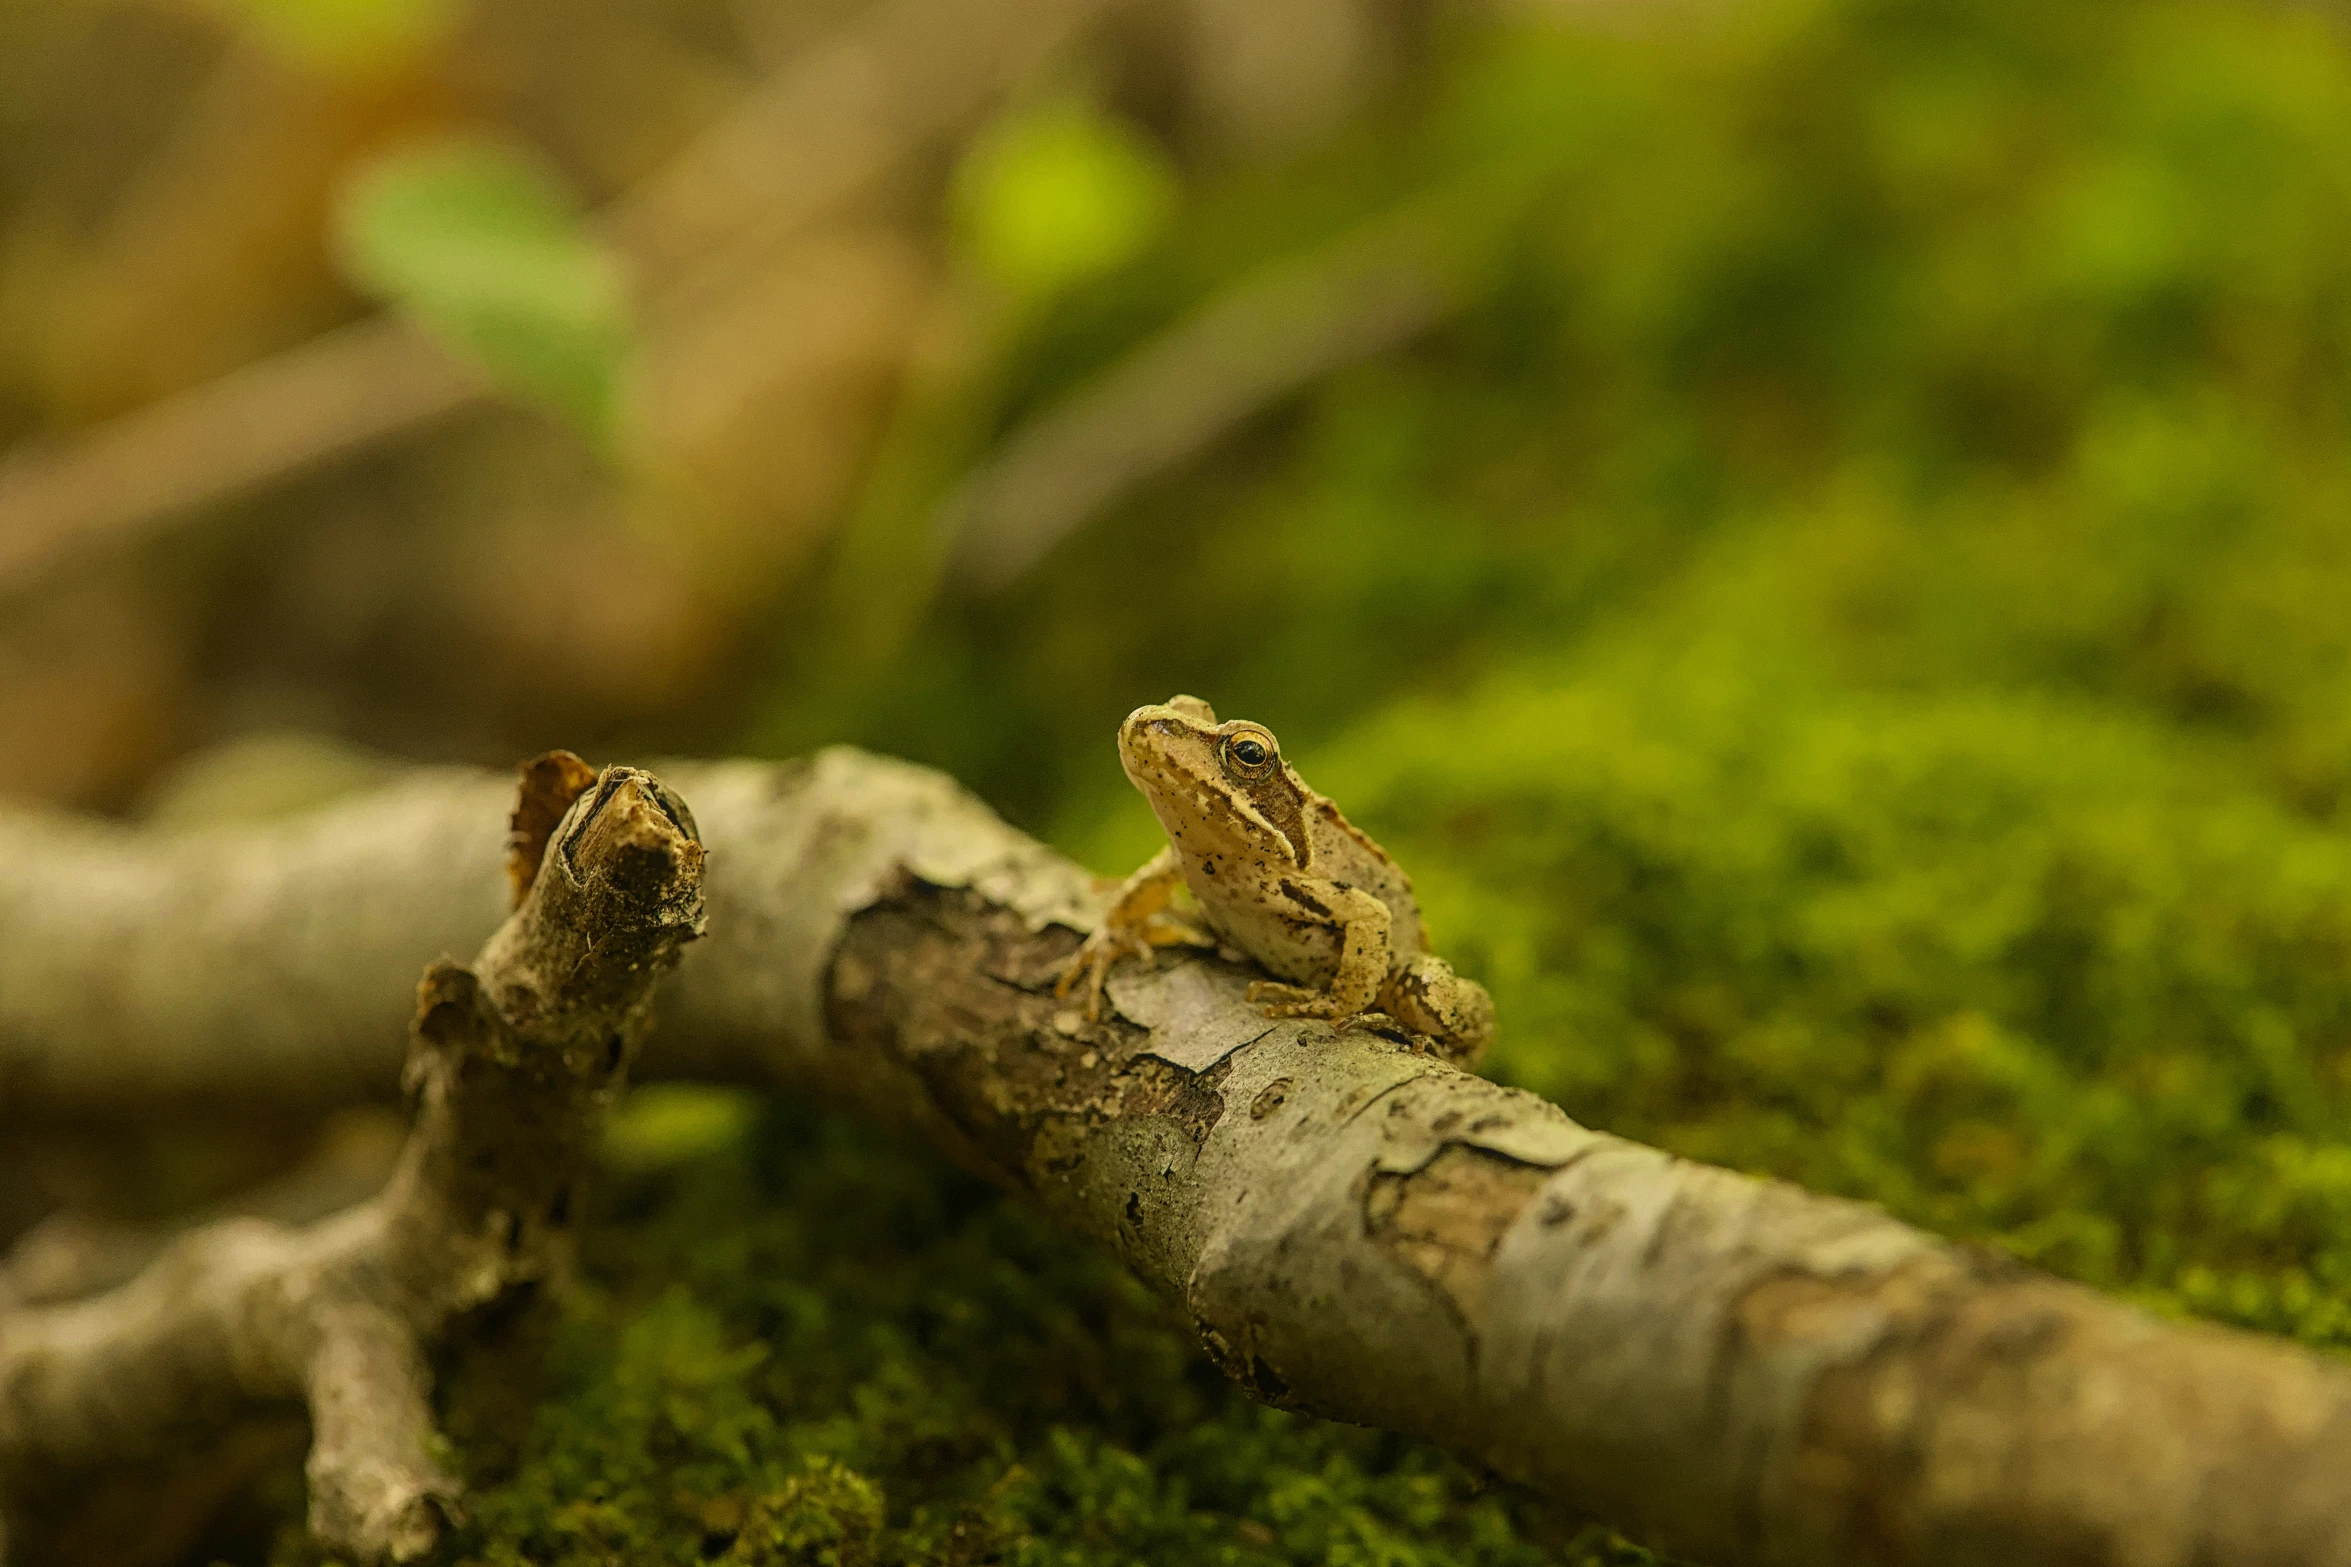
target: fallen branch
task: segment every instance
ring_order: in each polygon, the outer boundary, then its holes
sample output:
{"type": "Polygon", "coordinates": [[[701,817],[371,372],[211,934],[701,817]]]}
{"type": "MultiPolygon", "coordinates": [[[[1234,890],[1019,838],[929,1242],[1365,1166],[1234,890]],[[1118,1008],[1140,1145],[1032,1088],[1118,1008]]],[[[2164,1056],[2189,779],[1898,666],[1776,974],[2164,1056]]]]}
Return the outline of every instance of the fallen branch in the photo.
{"type": "Polygon", "coordinates": [[[649,774],[618,767],[595,778],[573,760],[526,775],[518,864],[545,868],[469,969],[444,958],[424,971],[406,1074],[419,1103],[416,1124],[389,1184],[372,1200],[301,1229],[245,1218],[192,1230],[123,1287],[79,1302],[0,1313],[0,1497],[10,1518],[53,1512],[75,1476],[143,1460],[194,1456],[234,1422],[305,1405],[310,1418],[310,1527],[324,1544],[368,1562],[412,1559],[430,1549],[455,1511],[457,1484],[433,1457],[429,1359],[452,1322],[565,1271],[578,1186],[649,1014],[653,983],[701,928],[701,849],[671,798],[649,774]]]}
{"type": "MultiPolygon", "coordinates": [[[[995,819],[943,777],[838,750],[805,765],[678,768],[713,846],[710,936],[667,990],[648,1070],[737,1077],[834,1094],[922,1134],[1116,1252],[1192,1316],[1217,1362],[1272,1402],[1422,1435],[1679,1552],[1716,1561],[2274,1566],[2351,1560],[2351,1371],[2275,1340],[2155,1319],[2007,1262],[1940,1243],[1869,1208],[1711,1169],[1576,1126],[1554,1106],[1458,1072],[1390,1038],[1266,1020],[1238,1000],[1247,976],[1208,959],[1118,975],[1099,1024],[1053,1001],[1050,982],[1095,906],[1091,879],[995,819]]],[[[270,1090],[314,1104],[391,1079],[381,989],[417,952],[471,939],[500,877],[489,781],[437,774],[284,828],[169,841],[19,820],[0,823],[0,1067],[16,1117],[270,1090]],[[298,952],[255,962],[291,933],[298,952]]]]}

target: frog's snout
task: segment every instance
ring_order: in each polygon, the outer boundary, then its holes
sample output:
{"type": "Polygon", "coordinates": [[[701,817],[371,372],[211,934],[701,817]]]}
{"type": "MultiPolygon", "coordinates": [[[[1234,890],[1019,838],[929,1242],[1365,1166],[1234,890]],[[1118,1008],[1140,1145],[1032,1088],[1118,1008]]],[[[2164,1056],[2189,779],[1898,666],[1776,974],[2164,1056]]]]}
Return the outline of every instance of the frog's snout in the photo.
{"type": "Polygon", "coordinates": [[[1177,733],[1184,727],[1181,715],[1165,704],[1147,704],[1132,711],[1121,724],[1119,738],[1122,749],[1130,748],[1146,735],[1168,736],[1177,733]]]}
{"type": "Polygon", "coordinates": [[[1167,771],[1169,755],[1186,729],[1182,714],[1165,704],[1148,704],[1132,711],[1120,725],[1118,749],[1122,765],[1130,780],[1148,793],[1150,784],[1167,771]]]}

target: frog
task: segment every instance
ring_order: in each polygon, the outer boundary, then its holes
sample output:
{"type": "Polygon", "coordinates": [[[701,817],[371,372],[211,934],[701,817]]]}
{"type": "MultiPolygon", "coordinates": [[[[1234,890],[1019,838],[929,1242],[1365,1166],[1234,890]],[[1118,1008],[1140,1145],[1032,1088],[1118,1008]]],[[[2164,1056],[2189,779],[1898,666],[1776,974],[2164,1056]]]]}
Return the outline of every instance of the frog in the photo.
{"type": "Polygon", "coordinates": [[[1179,695],[1132,711],[1119,727],[1118,752],[1126,775],[1149,803],[1169,839],[1163,848],[1116,887],[1102,922],[1084,941],[1057,978],[1056,994],[1065,998],[1083,982],[1089,1016],[1097,1016],[1110,969],[1130,955],[1150,962],[1165,945],[1229,948],[1275,977],[1250,984],[1246,999],[1270,1019],[1320,1019],[1341,1028],[1394,1026],[1448,1059],[1473,1062],[1493,1035],[1494,1011],[1487,991],[1435,955],[1410,879],[1390,855],[1289,766],[1272,731],[1250,720],[1219,721],[1209,702],[1179,695]],[[1174,905],[1179,888],[1190,892],[1190,910],[1174,905]]]}

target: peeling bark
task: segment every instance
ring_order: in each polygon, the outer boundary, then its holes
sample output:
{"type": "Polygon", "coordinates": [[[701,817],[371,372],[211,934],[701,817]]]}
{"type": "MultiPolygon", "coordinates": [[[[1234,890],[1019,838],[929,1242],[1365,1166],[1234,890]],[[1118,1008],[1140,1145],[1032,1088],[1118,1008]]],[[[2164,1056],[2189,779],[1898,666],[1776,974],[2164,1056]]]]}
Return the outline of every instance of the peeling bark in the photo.
{"type": "Polygon", "coordinates": [[[543,809],[534,819],[548,866],[470,968],[435,960],[418,987],[407,1079],[420,1109],[391,1181],[372,1199],[304,1228],[239,1217],[191,1230],[122,1287],[74,1302],[0,1312],[0,1500],[31,1542],[86,1472],[201,1452],[239,1422],[308,1410],[310,1527],[330,1547],[366,1562],[411,1560],[432,1548],[456,1509],[457,1485],[433,1456],[430,1356],[453,1323],[563,1275],[570,1256],[574,1194],[651,1011],[653,984],[700,928],[702,851],[658,780],[634,769],[608,768],[599,778],[578,768],[524,789],[525,806],[569,805],[591,778],[594,787],[558,826],[543,809]]]}
{"type": "Polygon", "coordinates": [[[1457,1144],[1445,1146],[1425,1168],[1407,1174],[1379,1171],[1371,1175],[1364,1206],[1368,1233],[1374,1242],[1440,1292],[1466,1327],[1480,1317],[1500,1244],[1551,1171],[1481,1149],[1457,1144]]]}
{"type": "MultiPolygon", "coordinates": [[[[676,768],[711,843],[711,929],[666,992],[649,1070],[754,1079],[857,1102],[1035,1200],[1188,1310],[1216,1361],[1263,1399],[1418,1434],[1680,1553],[1719,1562],[1996,1563],[2179,1567],[2351,1561],[2351,1370],[2277,1341],[2152,1318],[2012,1264],[1939,1242],[1871,1209],[1708,1168],[1577,1126],[1554,1106],[1457,1071],[1396,1037],[1265,1019],[1239,999],[1249,975],[1210,958],[1118,973],[1099,1022],[1053,1000],[1051,982],[1095,908],[1094,884],[933,774],[838,751],[798,765],[676,768]]],[[[278,1093],[320,1104],[389,1073],[346,1052],[382,1023],[381,974],[468,936],[462,919],[501,876],[498,834],[454,824],[482,810],[487,786],[443,777],[273,831],[176,842],[0,822],[0,1069],[15,1117],[94,1112],[129,1082],[139,1103],[259,1088],[225,1023],[258,987],[252,966],[223,960],[291,927],[343,966],[274,975],[307,986],[310,1046],[290,1023],[257,1050],[278,1093]],[[387,875],[373,846],[405,832],[449,845],[387,875]],[[361,874],[381,877],[364,912],[347,895],[361,874]],[[61,927],[35,916],[52,899],[76,906],[61,927]],[[137,980],[101,1007],[99,988],[127,969],[137,980]]]]}

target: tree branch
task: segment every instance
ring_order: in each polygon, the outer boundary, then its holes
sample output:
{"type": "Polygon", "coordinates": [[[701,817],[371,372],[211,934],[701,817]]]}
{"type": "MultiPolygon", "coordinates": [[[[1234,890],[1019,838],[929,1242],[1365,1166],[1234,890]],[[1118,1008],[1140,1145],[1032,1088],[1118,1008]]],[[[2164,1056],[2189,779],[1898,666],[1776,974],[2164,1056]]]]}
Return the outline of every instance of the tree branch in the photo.
{"type": "Polygon", "coordinates": [[[417,1121],[391,1180],[377,1197],[304,1229],[235,1218],[189,1232],[122,1288],[81,1301],[0,1313],[0,1493],[15,1516],[55,1509],[61,1479],[131,1461],[193,1452],[205,1436],[246,1416],[301,1402],[311,1414],[311,1526],[324,1542],[367,1561],[410,1560],[431,1548],[454,1509],[457,1486],[432,1456],[428,1355],[453,1320],[566,1268],[576,1196],[603,1120],[649,1017],[654,982],[701,927],[701,848],[668,792],[647,773],[612,767],[592,782],[569,776],[570,815],[534,828],[548,864],[470,969],[440,959],[418,987],[407,1079],[419,1102],[417,1121]]]}
{"type": "MultiPolygon", "coordinates": [[[[649,1070],[740,1077],[833,1094],[921,1133],[1117,1254],[1190,1314],[1217,1361],[1261,1398],[1424,1436],[1679,1552],[1722,1562],[2154,1564],[2351,1562],[2351,1371],[2277,1341],[2152,1318],[2005,1261],[1944,1244],[1867,1208],[1693,1164],[1576,1125],[1550,1104],[1476,1079],[1380,1034],[1267,1021],[1239,1000],[1247,975],[1209,959],[1117,975],[1099,1023],[1054,1002],[1049,983],[1093,909],[1093,883],[934,774],[841,750],[801,765],[678,768],[712,845],[711,930],[667,990],[649,1070]]],[[[502,875],[488,782],[435,775],[281,829],[168,841],[19,821],[0,828],[0,1057],[12,1116],[94,1112],[117,1094],[146,1103],[266,1089],[314,1106],[391,1071],[353,1052],[385,1023],[380,989],[419,951],[467,939],[502,875]],[[270,933],[292,930],[319,967],[254,964],[270,933]],[[269,990],[297,983],[309,1030],[274,1022],[269,990]],[[387,842],[437,844],[384,866],[387,842]],[[268,1027],[257,1041],[233,1024],[249,1008],[268,1027]]]]}

